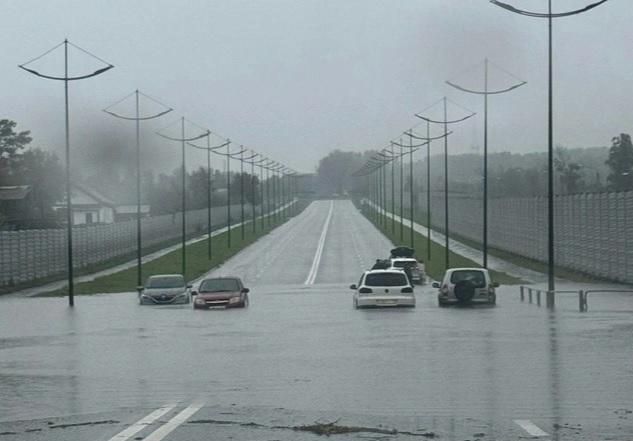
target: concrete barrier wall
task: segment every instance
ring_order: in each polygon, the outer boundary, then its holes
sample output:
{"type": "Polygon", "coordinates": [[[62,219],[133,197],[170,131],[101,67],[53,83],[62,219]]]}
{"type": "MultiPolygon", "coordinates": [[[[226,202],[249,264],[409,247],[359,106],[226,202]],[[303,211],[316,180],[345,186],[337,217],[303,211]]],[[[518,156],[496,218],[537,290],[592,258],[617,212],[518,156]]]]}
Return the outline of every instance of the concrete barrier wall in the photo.
{"type": "MultiPolygon", "coordinates": [[[[67,267],[67,245],[65,229],[0,231],[0,286],[4,287],[64,273],[67,267]]],[[[136,220],[110,224],[86,225],[73,227],[73,237],[74,267],[78,269],[107,261],[114,258],[136,253],[136,220]]],[[[142,218],[142,243],[144,249],[181,237],[182,221],[181,212],[171,214],[142,218]]],[[[187,211],[186,228],[188,235],[203,235],[207,230],[208,226],[207,209],[187,211]]],[[[212,208],[212,221],[214,229],[226,226],[227,206],[212,208]]],[[[240,205],[231,205],[231,222],[238,222],[241,217],[240,205]]],[[[250,220],[251,210],[250,204],[245,210],[245,218],[250,220]]]]}

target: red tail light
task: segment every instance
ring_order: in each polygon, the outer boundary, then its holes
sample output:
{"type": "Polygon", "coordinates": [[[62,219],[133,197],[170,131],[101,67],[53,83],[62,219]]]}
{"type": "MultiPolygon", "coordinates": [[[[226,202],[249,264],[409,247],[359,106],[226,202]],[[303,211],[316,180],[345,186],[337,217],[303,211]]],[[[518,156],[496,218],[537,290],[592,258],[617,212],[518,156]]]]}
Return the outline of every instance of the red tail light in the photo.
{"type": "Polygon", "coordinates": [[[373,292],[372,289],[364,287],[359,289],[359,293],[364,294],[372,293],[373,292]]]}
{"type": "Polygon", "coordinates": [[[401,289],[401,293],[413,293],[413,288],[409,287],[406,287],[401,289]]]}

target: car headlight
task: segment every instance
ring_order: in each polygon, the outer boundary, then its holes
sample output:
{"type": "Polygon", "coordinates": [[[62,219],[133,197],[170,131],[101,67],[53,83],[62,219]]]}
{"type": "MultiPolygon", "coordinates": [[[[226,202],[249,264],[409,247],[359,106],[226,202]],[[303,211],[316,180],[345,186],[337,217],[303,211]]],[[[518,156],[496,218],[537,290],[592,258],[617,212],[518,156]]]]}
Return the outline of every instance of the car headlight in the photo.
{"type": "Polygon", "coordinates": [[[229,303],[233,304],[235,303],[239,303],[241,299],[240,297],[232,297],[229,299],[229,303]]]}
{"type": "Polygon", "coordinates": [[[196,298],[195,301],[196,304],[205,304],[205,300],[202,298],[196,298]]]}

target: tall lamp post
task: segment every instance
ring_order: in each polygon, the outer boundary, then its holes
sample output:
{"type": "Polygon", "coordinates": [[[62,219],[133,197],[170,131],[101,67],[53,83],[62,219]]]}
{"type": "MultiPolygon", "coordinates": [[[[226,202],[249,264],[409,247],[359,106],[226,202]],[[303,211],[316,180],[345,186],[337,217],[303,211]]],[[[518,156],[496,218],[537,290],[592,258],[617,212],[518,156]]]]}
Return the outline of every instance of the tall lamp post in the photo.
{"type": "Polygon", "coordinates": [[[256,187],[255,182],[256,178],[255,171],[255,166],[265,160],[264,158],[257,160],[256,159],[260,154],[253,151],[254,155],[250,158],[253,160],[246,160],[251,166],[251,180],[252,214],[252,229],[253,233],[256,233],[256,210],[255,206],[256,196],[256,187]]]}
{"type": "MultiPolygon", "coordinates": [[[[421,136],[413,132],[413,129],[403,133],[410,138],[410,145],[414,139],[417,140],[426,141],[423,143],[418,145],[418,147],[426,146],[427,155],[426,174],[427,181],[426,185],[427,201],[427,260],[430,261],[432,256],[431,249],[431,206],[430,191],[431,185],[430,174],[431,170],[430,163],[430,158],[431,144],[433,140],[437,140],[445,137],[453,133],[452,131],[436,137],[430,137],[430,124],[427,120],[426,124],[427,132],[426,136],[421,136]]],[[[413,224],[413,207],[412,209],[412,226],[413,224]]],[[[412,208],[413,206],[413,196],[412,198],[412,208]]]]}
{"type": "Polygon", "coordinates": [[[231,248],[232,244],[232,237],[231,230],[232,226],[231,213],[231,183],[230,160],[246,151],[246,149],[240,148],[240,151],[231,153],[230,148],[231,141],[227,139],[226,148],[226,153],[222,153],[214,150],[214,153],[226,157],[226,161],[227,197],[227,248],[231,248]]]}
{"type": "Polygon", "coordinates": [[[244,207],[245,203],[244,192],[244,163],[258,156],[257,154],[252,155],[245,158],[243,153],[248,150],[243,150],[239,153],[240,167],[240,191],[241,195],[240,199],[241,207],[241,239],[244,240],[245,238],[245,211],[244,207]]]}
{"type": "Polygon", "coordinates": [[[208,130],[196,136],[187,137],[185,131],[185,118],[181,117],[180,121],[181,131],[181,136],[178,138],[167,135],[161,131],[156,132],[159,136],[172,141],[180,142],[181,146],[182,166],[181,164],[182,184],[182,242],[181,249],[182,253],[181,264],[182,274],[186,279],[186,164],[185,143],[208,137],[212,133],[208,130]]]}
{"type": "Polygon", "coordinates": [[[34,75],[42,78],[64,82],[65,110],[65,181],[66,203],[67,237],[67,260],[68,300],[70,308],[74,306],[74,279],[73,248],[72,227],[73,223],[72,202],[71,182],[70,159],[70,134],[69,111],[69,82],[90,78],[101,74],[109,70],[115,66],[107,62],[74,44],[65,39],[63,42],[18,67],[34,75]],[[77,49],[104,64],[105,67],[100,68],[91,73],[75,76],[69,76],[68,69],[68,47],[69,45],[77,49]],[[64,49],[64,74],[62,77],[42,73],[35,69],[28,66],[63,45],[64,49]]]}
{"type": "Polygon", "coordinates": [[[108,114],[119,119],[136,121],[136,180],[137,212],[136,220],[137,228],[137,289],[140,289],[142,282],[142,247],[141,214],[141,159],[140,136],[140,122],[158,118],[172,111],[173,109],[142,93],[137,89],[132,94],[128,95],[114,104],[102,110],[108,114]],[[139,100],[140,95],[166,109],[153,114],[142,116],[140,115],[139,100]],[[126,116],[115,112],[113,107],[129,98],[135,96],[135,116],[126,116]]]}
{"type": "Polygon", "coordinates": [[[442,124],[444,129],[444,169],[445,211],[445,267],[447,270],[450,266],[450,256],[449,233],[449,216],[448,193],[448,124],[455,124],[466,120],[475,115],[475,112],[471,112],[464,117],[453,120],[448,120],[447,109],[447,99],[445,96],[442,100],[443,104],[443,111],[444,115],[443,120],[435,120],[420,114],[414,115],[430,123],[442,124]]]}
{"type": "Polygon", "coordinates": [[[521,10],[509,4],[496,0],[491,0],[492,3],[511,12],[525,16],[537,18],[546,18],[548,21],[548,292],[548,306],[553,306],[553,294],[551,294],[555,289],[555,276],[554,229],[554,151],[553,140],[554,136],[553,119],[553,46],[552,41],[553,19],[567,17],[586,12],[606,2],[608,0],[601,0],[576,10],[559,13],[552,13],[552,0],[548,0],[548,13],[539,13],[521,10]]]}
{"type": "Polygon", "coordinates": [[[207,147],[198,146],[188,141],[188,145],[201,150],[206,150],[207,154],[207,215],[208,231],[207,233],[208,237],[207,241],[208,255],[208,259],[212,260],[212,204],[213,184],[211,162],[211,153],[215,150],[223,148],[227,145],[228,141],[222,144],[212,147],[210,144],[210,135],[207,138],[207,147]]]}
{"type": "Polygon", "coordinates": [[[454,82],[446,81],[447,84],[463,92],[479,95],[483,95],[484,99],[484,144],[483,167],[483,236],[482,240],[483,254],[483,267],[488,268],[488,175],[488,95],[497,95],[509,92],[526,84],[524,80],[502,89],[489,90],[488,79],[489,61],[486,57],[484,61],[484,86],[483,90],[475,90],[464,87],[454,82]]]}

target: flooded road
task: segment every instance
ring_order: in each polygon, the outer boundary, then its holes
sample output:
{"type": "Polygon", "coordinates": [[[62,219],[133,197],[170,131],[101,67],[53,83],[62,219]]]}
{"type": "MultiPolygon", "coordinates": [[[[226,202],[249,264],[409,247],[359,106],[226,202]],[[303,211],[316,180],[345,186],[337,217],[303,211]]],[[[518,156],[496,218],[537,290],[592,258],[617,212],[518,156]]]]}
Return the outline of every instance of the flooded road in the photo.
{"type": "Polygon", "coordinates": [[[451,440],[509,440],[535,436],[563,440],[633,440],[633,299],[625,293],[592,298],[589,313],[579,313],[574,296],[558,298],[555,311],[519,301],[518,287],[500,287],[497,307],[437,308],[434,290],[428,286],[416,288],[417,308],[404,310],[353,310],[349,284],[356,282],[362,269],[387,253],[390,245],[347,201],[321,201],[212,273],[241,275],[251,290],[251,306],[243,310],[194,311],[189,307],[139,307],[134,293],[78,297],[75,310],[68,309],[63,298],[0,299],[0,440],[26,439],[95,440],[317,439],[319,430],[333,433],[332,437],[360,439],[433,438],[451,440]],[[318,270],[307,283],[318,256],[318,270]]]}

